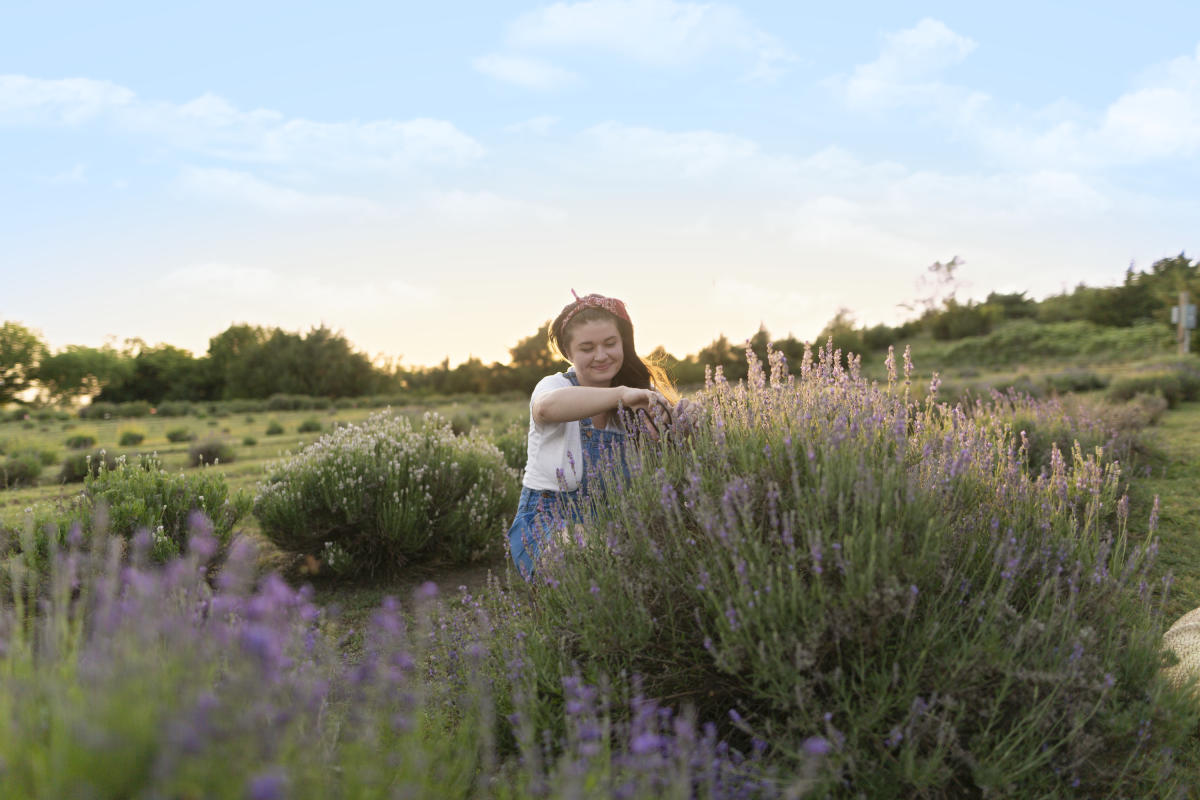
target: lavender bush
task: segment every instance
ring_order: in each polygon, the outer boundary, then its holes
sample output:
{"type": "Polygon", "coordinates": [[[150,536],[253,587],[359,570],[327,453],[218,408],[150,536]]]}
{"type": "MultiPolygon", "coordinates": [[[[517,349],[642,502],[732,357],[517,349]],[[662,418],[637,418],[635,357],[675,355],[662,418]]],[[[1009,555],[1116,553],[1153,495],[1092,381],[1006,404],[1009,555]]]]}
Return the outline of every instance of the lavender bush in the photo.
{"type": "MultiPolygon", "coordinates": [[[[1035,796],[1169,796],[1178,786],[1173,754],[1198,718],[1186,699],[1161,684],[1157,646],[1163,623],[1148,570],[1156,543],[1129,540],[1127,500],[1119,492],[1120,464],[1074,446],[1067,455],[1052,445],[1046,469],[1037,475],[1025,469],[1022,444],[999,403],[974,410],[911,400],[908,356],[901,381],[889,356],[887,386],[864,381],[856,363],[843,370],[839,354],[823,350],[815,361],[807,351],[798,376],[790,376],[779,353],[772,353],[769,377],[751,352],[748,382],[732,386],[717,373],[698,400],[705,416],[691,436],[634,452],[629,476],[595,506],[585,522],[552,543],[540,565],[528,613],[511,617],[544,704],[540,724],[548,724],[568,698],[558,684],[578,668],[589,680],[641,674],[646,693],[665,702],[692,706],[727,733],[768,742],[770,758],[788,774],[802,774],[821,755],[814,791],[842,796],[888,797],[1035,796]]],[[[1062,411],[1030,404],[1022,410],[1060,420],[1062,411]]]]}
{"type": "Polygon", "coordinates": [[[196,515],[187,554],[158,567],[149,563],[150,535],[135,536],[132,563],[123,566],[123,541],[98,532],[87,550],[75,545],[85,539],[77,529],[68,548],[53,553],[46,572],[37,578],[38,564],[19,555],[5,560],[9,590],[0,593],[0,783],[6,800],[59,797],[115,798],[398,798],[758,797],[776,795],[785,787],[766,779],[753,752],[745,758],[689,719],[666,714],[652,701],[636,700],[621,723],[604,707],[603,692],[575,680],[564,688],[577,704],[568,709],[567,736],[552,742],[529,728],[521,705],[515,715],[517,749],[507,758],[495,748],[487,685],[473,665],[481,662],[486,628],[459,614],[467,627],[452,633],[425,586],[405,613],[388,598],[365,625],[362,650],[352,656],[341,648],[347,632],[311,601],[311,589],[294,590],[273,574],[256,583],[252,547],[238,539],[215,579],[207,570],[218,544],[204,516],[196,515]],[[455,691],[431,687],[425,677],[453,640],[469,643],[461,654],[463,684],[455,691]],[[52,589],[33,607],[24,588],[34,581],[52,589]]]}
{"type": "Polygon", "coordinates": [[[481,435],[455,436],[447,422],[434,414],[426,414],[419,426],[386,410],[371,415],[361,424],[338,428],[273,468],[259,488],[254,510],[265,534],[282,549],[319,556],[327,569],[341,575],[392,574],[413,560],[432,558],[467,561],[497,550],[503,540],[502,533],[515,511],[519,488],[513,470],[507,467],[498,448],[481,435]]]}

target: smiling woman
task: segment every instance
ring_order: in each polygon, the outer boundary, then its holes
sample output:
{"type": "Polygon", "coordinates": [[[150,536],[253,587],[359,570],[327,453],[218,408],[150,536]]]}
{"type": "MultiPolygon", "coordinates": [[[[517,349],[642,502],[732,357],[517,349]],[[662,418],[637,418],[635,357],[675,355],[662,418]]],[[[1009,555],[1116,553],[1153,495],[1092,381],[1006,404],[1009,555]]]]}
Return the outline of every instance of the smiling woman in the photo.
{"type": "Polygon", "coordinates": [[[624,440],[632,431],[614,412],[622,408],[635,413],[652,411],[655,406],[668,409],[679,397],[662,369],[642,360],[635,351],[632,323],[622,300],[591,293],[568,304],[551,324],[550,343],[573,365],[569,370],[542,378],[532,392],[526,466],[519,508],[509,532],[510,554],[524,577],[531,578],[535,561],[547,537],[579,514],[582,503],[602,489],[601,466],[624,465],[624,440]]]}

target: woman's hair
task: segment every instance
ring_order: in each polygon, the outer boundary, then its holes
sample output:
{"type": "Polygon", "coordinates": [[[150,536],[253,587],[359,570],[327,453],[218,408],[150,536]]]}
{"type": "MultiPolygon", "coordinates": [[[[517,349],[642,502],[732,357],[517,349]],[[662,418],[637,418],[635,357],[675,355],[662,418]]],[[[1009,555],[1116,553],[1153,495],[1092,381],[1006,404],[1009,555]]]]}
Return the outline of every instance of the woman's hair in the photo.
{"type": "Polygon", "coordinates": [[[568,361],[567,354],[570,345],[573,331],[577,326],[594,321],[615,321],[621,339],[623,352],[622,367],[613,378],[612,385],[656,390],[663,395],[672,403],[678,402],[680,396],[661,365],[646,361],[636,354],[633,327],[629,321],[598,307],[591,306],[580,309],[571,314],[573,306],[567,306],[550,325],[549,342],[554,351],[568,361]]]}

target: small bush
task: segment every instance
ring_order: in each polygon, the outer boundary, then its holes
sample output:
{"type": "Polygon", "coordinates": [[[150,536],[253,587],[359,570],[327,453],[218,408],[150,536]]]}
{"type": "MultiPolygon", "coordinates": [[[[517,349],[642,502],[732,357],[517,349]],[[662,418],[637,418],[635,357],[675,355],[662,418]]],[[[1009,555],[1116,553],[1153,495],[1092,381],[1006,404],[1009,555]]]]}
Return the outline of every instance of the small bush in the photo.
{"type": "Polygon", "coordinates": [[[107,511],[107,528],[112,533],[128,538],[141,529],[147,529],[151,538],[150,555],[161,561],[179,554],[184,549],[191,511],[201,511],[211,522],[213,532],[221,544],[228,543],[234,524],[251,510],[253,499],[245,490],[231,494],[223,476],[213,470],[187,474],[182,472],[170,473],[163,469],[157,456],[143,455],[130,464],[122,455],[110,466],[106,460],[84,478],[84,490],[55,515],[48,519],[42,519],[35,533],[42,539],[39,549],[45,546],[45,525],[50,523],[61,543],[65,543],[72,525],[81,524],[85,533],[91,532],[97,508],[104,507],[107,511]]]}
{"type": "Polygon", "coordinates": [[[528,423],[515,420],[499,433],[494,435],[493,439],[496,445],[503,455],[506,463],[510,468],[520,471],[524,469],[526,465],[528,449],[528,423]]]}
{"type": "Polygon", "coordinates": [[[1049,392],[1061,394],[1077,392],[1085,392],[1105,388],[1109,385],[1109,381],[1106,377],[1091,370],[1081,369],[1072,369],[1043,376],[1040,381],[1049,392]]]}
{"type": "Polygon", "coordinates": [[[265,535],[283,549],[319,556],[327,568],[338,574],[394,574],[412,561],[434,558],[463,562],[499,550],[515,509],[519,485],[496,446],[480,436],[456,437],[443,419],[428,413],[416,428],[408,418],[378,411],[360,425],[337,429],[271,470],[256,499],[255,512],[265,535]]]}
{"type": "Polygon", "coordinates": [[[230,444],[222,440],[216,439],[208,439],[194,444],[189,447],[188,456],[190,466],[195,467],[219,463],[229,463],[235,460],[235,452],[230,444]]]}
{"type": "Polygon", "coordinates": [[[216,419],[209,419],[206,424],[210,427],[215,427],[219,425],[219,421],[216,419]]]}
{"type": "Polygon", "coordinates": [[[65,443],[68,448],[73,449],[87,449],[95,446],[97,440],[95,436],[88,434],[76,434],[66,439],[65,443]]]}
{"type": "Polygon", "coordinates": [[[165,435],[168,441],[174,443],[180,443],[195,440],[196,436],[189,428],[174,428],[167,431],[165,435]]]}
{"type": "Polygon", "coordinates": [[[72,483],[83,482],[89,474],[96,474],[103,466],[108,469],[115,469],[117,457],[102,449],[89,454],[79,453],[68,455],[62,464],[58,477],[58,483],[72,483]]]}
{"type": "Polygon", "coordinates": [[[118,444],[123,447],[140,445],[145,438],[145,432],[138,430],[125,430],[120,433],[119,437],[118,444]]]}
{"type": "Polygon", "coordinates": [[[301,422],[297,429],[299,433],[321,432],[323,430],[323,426],[321,422],[314,418],[307,418],[301,422]]]}
{"type": "Polygon", "coordinates": [[[1121,377],[1113,381],[1108,390],[1107,397],[1114,402],[1125,402],[1140,394],[1157,394],[1163,397],[1169,408],[1175,408],[1181,401],[1188,399],[1189,389],[1180,373],[1163,371],[1121,377]]]}
{"type": "Polygon", "coordinates": [[[0,460],[0,489],[10,489],[35,485],[43,470],[43,463],[40,453],[35,450],[22,450],[9,455],[0,460]]]}
{"type": "Polygon", "coordinates": [[[242,442],[243,445],[248,447],[257,445],[258,441],[254,436],[248,435],[243,437],[242,442]]]}
{"type": "Polygon", "coordinates": [[[157,406],[156,415],[163,417],[179,417],[186,416],[192,413],[194,408],[193,404],[185,401],[165,401],[157,406]]]}
{"type": "Polygon", "coordinates": [[[284,433],[285,431],[284,427],[276,420],[272,420],[268,425],[264,434],[268,436],[280,435],[284,433]]]}

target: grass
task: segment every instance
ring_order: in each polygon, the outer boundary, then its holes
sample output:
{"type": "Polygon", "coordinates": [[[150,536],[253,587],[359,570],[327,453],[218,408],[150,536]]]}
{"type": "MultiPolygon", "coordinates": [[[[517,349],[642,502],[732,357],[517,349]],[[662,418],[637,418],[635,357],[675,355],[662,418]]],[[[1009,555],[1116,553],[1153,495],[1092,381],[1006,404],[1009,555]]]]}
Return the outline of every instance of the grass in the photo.
{"type": "Polygon", "coordinates": [[[1200,605],[1200,402],[1188,402],[1165,414],[1161,422],[1147,432],[1147,439],[1154,451],[1140,475],[1130,476],[1130,493],[1137,520],[1144,525],[1152,506],[1154,496],[1158,494],[1160,505],[1158,574],[1172,573],[1173,581],[1167,600],[1166,610],[1169,621],[1200,605]]]}
{"type": "MultiPolygon", "coordinates": [[[[360,422],[377,409],[359,409],[303,410],[198,418],[194,417],[140,418],[135,423],[147,436],[137,447],[123,447],[118,444],[121,431],[131,424],[127,419],[51,421],[27,429],[21,421],[0,422],[0,441],[30,445],[57,451],[59,464],[70,452],[65,443],[71,435],[92,434],[97,441],[95,446],[116,454],[157,452],[166,470],[188,469],[188,452],[191,442],[169,442],[166,432],[186,426],[201,439],[215,436],[232,443],[238,461],[211,467],[225,476],[231,490],[246,489],[253,492],[271,464],[289,450],[294,452],[315,441],[320,434],[295,432],[303,419],[318,418],[328,431],[335,422],[360,422]],[[277,436],[263,435],[271,420],[279,420],[286,432],[277,436]],[[245,436],[256,436],[258,443],[250,447],[241,443],[245,436]]],[[[398,413],[418,418],[427,411],[435,411],[448,419],[465,417],[484,429],[502,430],[512,420],[526,416],[526,401],[494,400],[483,397],[467,397],[429,405],[412,405],[394,409],[398,413]]],[[[19,525],[23,521],[24,509],[38,503],[52,504],[80,492],[81,484],[57,484],[58,465],[47,467],[38,486],[0,492],[0,523],[19,525]]],[[[249,516],[240,527],[247,532],[258,533],[257,521],[249,516]]]]}

